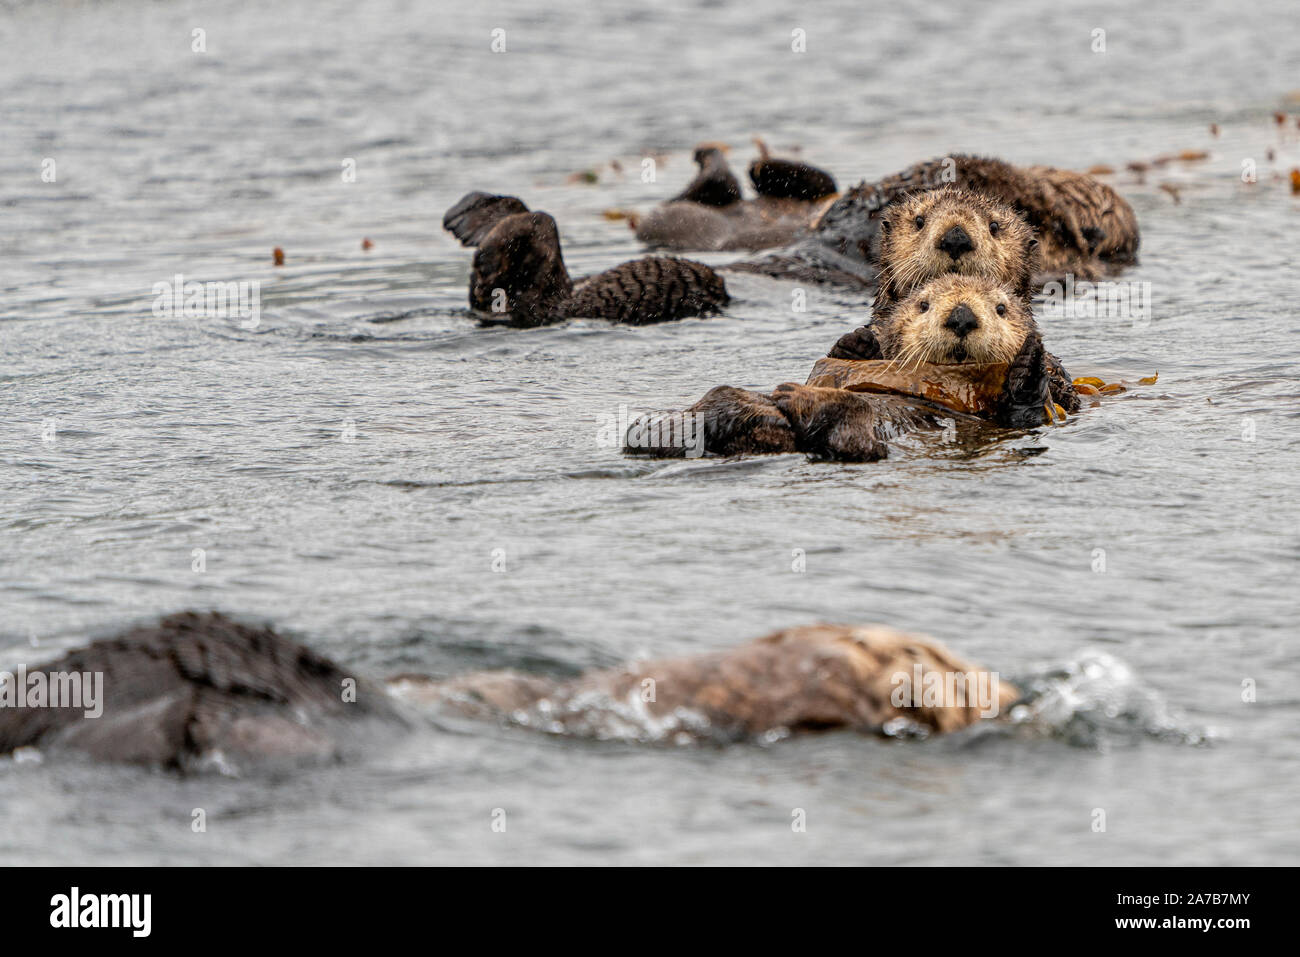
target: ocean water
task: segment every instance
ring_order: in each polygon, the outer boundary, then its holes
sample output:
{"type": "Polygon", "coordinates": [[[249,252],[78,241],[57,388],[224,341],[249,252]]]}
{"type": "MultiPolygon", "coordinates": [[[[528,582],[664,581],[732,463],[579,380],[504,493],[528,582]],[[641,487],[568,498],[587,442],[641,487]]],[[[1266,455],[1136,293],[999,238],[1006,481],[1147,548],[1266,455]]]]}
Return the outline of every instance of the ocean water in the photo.
{"type": "Polygon", "coordinates": [[[1285,178],[1300,162],[1300,12],[1293,2],[890,5],[673,2],[603,10],[586,3],[285,2],[272,5],[119,2],[0,5],[0,667],[42,661],[85,641],[181,608],[214,608],[274,625],[370,675],[515,667],[561,674],[638,657],[700,653],[808,621],[879,622],[932,634],[966,657],[1052,688],[1036,731],[892,742],[839,732],[763,744],[681,749],[553,738],[512,728],[428,726],[355,764],[274,776],[174,775],[66,761],[0,762],[0,863],[239,863],[1270,864],[1296,861],[1300,773],[1297,614],[1300,204],[1285,178]],[[1141,263],[1121,278],[1150,290],[1149,316],[1042,318],[1046,340],[1075,376],[1160,377],[1052,429],[942,441],[916,436],[876,465],[813,464],[798,456],[665,463],[626,458],[600,434],[610,416],[687,405],[717,383],[759,388],[804,378],[816,357],[869,314],[855,291],[805,286],[807,311],[794,311],[791,283],[732,273],[726,315],[637,329],[584,320],[532,331],[480,328],[465,310],[470,255],[439,228],[442,212],[469,189],[511,193],[556,216],[572,273],[604,269],[641,253],[626,225],[603,210],[650,208],[689,181],[694,143],[722,139],[742,169],[754,135],[832,171],[843,186],[956,150],[1081,169],[1105,163],[1142,224],[1141,263]],[[155,316],[155,284],[184,280],[259,282],[260,319],[155,316]],[[1207,158],[1126,168],[1189,149],[1207,158]]]}

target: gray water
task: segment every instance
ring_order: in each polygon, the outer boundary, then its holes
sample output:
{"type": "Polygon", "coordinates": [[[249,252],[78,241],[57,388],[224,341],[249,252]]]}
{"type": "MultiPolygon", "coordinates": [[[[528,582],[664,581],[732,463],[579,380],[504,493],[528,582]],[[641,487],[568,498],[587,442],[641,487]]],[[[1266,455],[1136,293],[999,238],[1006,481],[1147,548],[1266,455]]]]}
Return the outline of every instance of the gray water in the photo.
{"type": "Polygon", "coordinates": [[[1058,688],[1060,713],[1037,732],[886,742],[843,732],[756,745],[680,749],[567,740],[496,727],[426,728],[359,764],[274,777],[178,776],[64,761],[0,762],[0,861],[7,863],[1283,863],[1298,856],[1297,480],[1297,201],[1282,178],[1299,161],[1300,12],[1292,0],[1238,4],[1029,3],[903,4],[658,3],[605,11],[575,0],[552,3],[149,3],[0,4],[0,667],[45,660],[90,638],[182,608],[215,608],[267,622],[372,675],[514,666],[560,674],[637,657],[697,653],[808,621],[881,622],[928,633],[1011,676],[1085,668],[1058,688]],[[793,312],[789,283],[729,274],[734,301],[724,317],[631,329],[588,320],[532,331],[477,328],[464,307],[469,255],[439,228],[442,211],[470,188],[514,193],[557,217],[572,273],[610,267],[641,252],[609,208],[647,208],[684,186],[697,140],[724,139],[743,166],[755,133],[832,171],[843,186],[958,149],[1080,169],[1105,162],[1142,223],[1142,263],[1122,278],[1151,284],[1151,319],[1043,319],[1047,342],[1077,376],[1159,377],[1053,430],[903,443],[890,461],[866,466],[813,464],[798,456],[664,463],[629,459],[598,440],[598,416],[686,405],[716,383],[762,388],[805,377],[812,361],[869,314],[861,294],[809,287],[807,312],[793,312]],[[152,287],[180,273],[187,279],[261,282],[261,320],[154,318],[152,287]],[[1209,150],[1208,161],[1157,166],[1140,181],[1124,164],[1186,149],[1209,150]],[[662,153],[656,183],[641,182],[641,158],[662,153]],[[807,53],[790,51],[793,29],[807,31],[807,53]],[[191,832],[193,809],[206,810],[207,833],[191,832]],[[1258,183],[1241,182],[1244,159],[1257,163],[1258,183]]]}

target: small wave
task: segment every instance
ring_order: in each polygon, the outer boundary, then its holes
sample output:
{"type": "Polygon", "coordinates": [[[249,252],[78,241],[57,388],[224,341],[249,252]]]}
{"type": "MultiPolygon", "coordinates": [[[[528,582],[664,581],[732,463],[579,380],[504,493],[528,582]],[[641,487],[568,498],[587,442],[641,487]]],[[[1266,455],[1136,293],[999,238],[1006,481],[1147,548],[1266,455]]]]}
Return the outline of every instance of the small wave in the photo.
{"type": "MultiPolygon", "coordinates": [[[[1213,728],[1195,726],[1169,706],[1161,694],[1141,680],[1126,663],[1105,652],[1088,652],[1071,661],[1018,678],[1017,683],[1025,692],[1025,699],[1013,707],[1004,720],[981,722],[959,735],[969,740],[1029,736],[1055,738],[1072,746],[1104,751],[1114,746],[1152,739],[1186,745],[1207,745],[1223,736],[1213,728]]],[[[600,689],[549,696],[505,716],[511,724],[555,735],[643,744],[697,745],[706,743],[727,744],[743,737],[764,746],[793,736],[791,728],[775,727],[754,735],[739,735],[735,729],[713,723],[706,714],[684,707],[662,714],[651,710],[636,691],[617,698],[600,689]]],[[[932,731],[906,715],[887,721],[879,732],[890,738],[929,738],[932,731]]]]}
{"type": "Polygon", "coordinates": [[[1023,729],[1064,740],[1073,745],[1104,750],[1117,743],[1133,743],[1146,738],[1203,746],[1222,736],[1214,728],[1193,726],[1166,703],[1162,695],[1143,681],[1125,662],[1105,652],[1085,652],[1074,660],[1020,677],[1017,682],[1026,694],[1025,700],[1011,708],[1010,722],[1023,729]]]}
{"type": "Polygon", "coordinates": [[[582,691],[567,698],[545,698],[528,708],[515,710],[509,717],[512,724],[553,734],[619,742],[688,745],[719,738],[720,732],[703,713],[681,706],[663,714],[654,714],[636,691],[620,699],[602,691],[582,691]]]}

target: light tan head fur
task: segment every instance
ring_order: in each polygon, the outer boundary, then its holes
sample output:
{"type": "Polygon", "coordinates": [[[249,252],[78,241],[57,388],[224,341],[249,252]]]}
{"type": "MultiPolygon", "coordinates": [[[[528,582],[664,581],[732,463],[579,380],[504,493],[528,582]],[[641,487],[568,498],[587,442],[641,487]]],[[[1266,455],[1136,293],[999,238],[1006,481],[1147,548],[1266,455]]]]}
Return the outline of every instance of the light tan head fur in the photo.
{"type": "Polygon", "coordinates": [[[946,364],[969,363],[1011,363],[1036,327],[1029,307],[1009,289],[988,278],[948,274],[929,281],[897,304],[891,312],[873,322],[884,358],[894,360],[902,367],[923,363],[946,364]]]}
{"type": "Polygon", "coordinates": [[[937,189],[916,193],[891,205],[882,222],[879,287],[874,312],[884,314],[918,287],[939,276],[950,274],[987,278],[1007,287],[1027,303],[1032,294],[1032,279],[1038,263],[1038,243],[1031,226],[1011,208],[987,196],[949,185],[937,189]]]}

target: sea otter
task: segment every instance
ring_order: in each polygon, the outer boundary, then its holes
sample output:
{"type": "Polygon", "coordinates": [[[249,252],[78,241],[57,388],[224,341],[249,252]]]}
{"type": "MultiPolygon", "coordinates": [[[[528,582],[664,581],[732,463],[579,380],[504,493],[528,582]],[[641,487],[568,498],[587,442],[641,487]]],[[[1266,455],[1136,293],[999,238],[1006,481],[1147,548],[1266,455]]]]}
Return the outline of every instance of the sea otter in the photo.
{"type": "MultiPolygon", "coordinates": [[[[922,285],[948,273],[984,277],[1013,291],[1029,309],[1032,298],[1034,277],[1039,270],[1040,244],[1033,229],[1009,206],[983,195],[951,185],[912,194],[890,205],[880,219],[879,281],[873,306],[874,324],[889,314],[898,303],[922,285]]],[[[895,358],[875,344],[873,327],[870,323],[841,338],[828,354],[831,358],[852,359],[895,358]]],[[[1077,411],[1080,401],[1060,361],[1050,353],[1046,355],[1053,401],[1067,412],[1077,411]]]]}
{"type": "Polygon", "coordinates": [[[476,718],[491,718],[552,733],[686,743],[701,740],[716,742],[844,727],[870,733],[949,733],[1007,713],[1021,696],[1019,690],[989,671],[961,660],[932,639],[882,626],[813,625],[783,630],[735,648],[681,658],[638,663],[557,680],[506,672],[483,673],[442,681],[419,678],[397,682],[398,697],[476,718]],[[966,690],[983,689],[959,702],[943,695],[926,704],[919,692],[959,675],[966,690]]]}
{"type": "Polygon", "coordinates": [[[624,452],[674,458],[686,454],[685,432],[703,430],[703,451],[723,455],[801,451],[818,459],[864,462],[887,458],[890,440],[909,430],[940,427],[957,416],[981,419],[1009,428],[1029,428],[1044,424],[1053,405],[1054,384],[1077,411],[1078,398],[1068,380],[1053,382],[1063,372],[1044,348],[1030,308],[1022,295],[990,278],[949,274],[931,280],[867,325],[842,338],[829,359],[815,367],[808,384],[785,383],[766,395],[721,385],[683,412],[643,417],[629,425],[624,452]],[[845,378],[842,360],[880,360],[876,377],[845,378]],[[898,373],[921,371],[916,387],[904,389],[898,382],[898,373]]]}
{"type": "Polygon", "coordinates": [[[743,200],[739,183],[728,167],[721,145],[703,143],[693,154],[701,171],[683,193],[645,214],[631,217],[631,223],[639,241],[653,247],[674,250],[754,251],[784,245],[805,233],[829,205],[836,188],[832,176],[809,164],[772,157],[763,141],[755,138],[761,154],[749,167],[749,176],[758,195],[756,199],[743,200]]]}
{"type": "Polygon", "coordinates": [[[473,192],[465,196],[446,213],[442,224],[466,246],[478,246],[474,257],[469,294],[470,306],[494,321],[521,327],[533,327],[576,317],[602,318],[637,325],[715,314],[730,301],[724,282],[709,266],[685,259],[652,257],[631,261],[609,270],[577,281],[571,279],[563,262],[557,225],[549,214],[529,211],[518,198],[473,192]]]}
{"type": "Polygon", "coordinates": [[[846,192],[825,211],[808,234],[784,250],[764,258],[726,267],[796,280],[870,285],[876,281],[880,256],[880,225],[883,212],[893,203],[916,192],[953,186],[986,196],[1012,207],[1034,228],[1041,245],[1037,283],[1069,273],[1087,280],[1110,274],[1136,262],[1140,238],[1136,218],[1129,204],[1105,183],[1085,174],[1044,166],[1018,167],[992,158],[958,155],[922,163],[873,183],[863,183],[846,192]]]}
{"type": "Polygon", "coordinates": [[[550,732],[607,737],[621,732],[640,740],[714,741],[843,727],[872,732],[948,732],[1006,712],[1020,693],[993,673],[957,658],[932,639],[879,626],[810,626],[785,630],[730,650],[588,672],[565,680],[505,672],[482,672],[444,680],[406,674],[381,685],[355,677],[346,669],[270,629],[245,625],[221,614],[186,612],[93,644],[40,667],[5,676],[6,683],[51,687],[70,674],[103,673],[104,694],[97,717],[82,707],[50,707],[25,701],[0,707],[0,755],[24,748],[179,770],[240,770],[270,763],[334,761],[409,731],[414,708],[510,722],[550,732]],[[961,699],[926,692],[935,685],[948,688],[961,675],[967,692],[961,699]]]}

